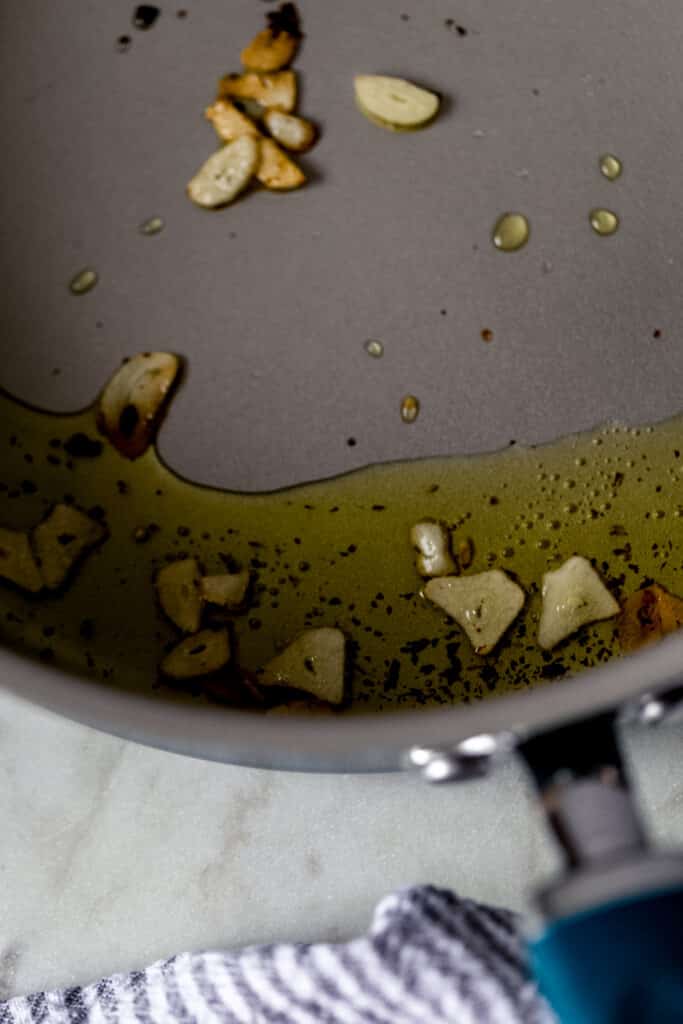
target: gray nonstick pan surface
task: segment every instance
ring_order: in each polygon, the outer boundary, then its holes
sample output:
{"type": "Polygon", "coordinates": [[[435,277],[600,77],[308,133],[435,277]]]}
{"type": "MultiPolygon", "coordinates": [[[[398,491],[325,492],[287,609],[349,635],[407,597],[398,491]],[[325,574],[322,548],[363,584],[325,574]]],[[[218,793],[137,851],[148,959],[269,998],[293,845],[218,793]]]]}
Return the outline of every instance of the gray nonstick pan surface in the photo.
{"type": "MultiPolygon", "coordinates": [[[[683,232],[680,175],[683,139],[677,127],[683,91],[680,54],[683,14],[674,0],[613,5],[455,0],[299,4],[305,37],[296,65],[301,78],[300,110],[321,126],[320,142],[303,161],[311,177],[307,187],[286,195],[256,193],[215,214],[198,210],[185,198],[184,185],[217,143],[202,115],[220,75],[239,68],[239,50],[261,26],[271,5],[253,0],[188,0],[183,17],[169,4],[145,32],[132,26],[133,4],[100,1],[29,3],[0,10],[2,178],[2,388],[29,405],[60,414],[87,407],[123,358],[147,349],[181,353],[186,367],[157,439],[159,455],[182,478],[233,491],[269,491],[387,461],[538,445],[613,421],[632,426],[662,421],[681,413],[683,232]],[[365,120],[354,106],[352,79],[360,71],[400,75],[438,91],[444,99],[438,120],[420,132],[391,134],[365,120]],[[492,246],[491,227],[505,210],[521,210],[532,225],[528,245],[513,254],[492,246]],[[599,238],[590,228],[589,211],[599,206],[618,212],[620,227],[611,238],[599,238]],[[85,296],[70,295],[67,283],[83,266],[96,268],[100,282],[85,296]],[[619,155],[625,171],[615,183],[601,176],[597,162],[605,151],[619,155]],[[416,423],[403,424],[398,409],[406,393],[421,399],[416,423]],[[156,214],[166,225],[158,236],[144,237],[137,225],[156,214]],[[367,338],[382,339],[385,355],[374,361],[363,348],[367,338]]],[[[0,652],[1,684],[55,710],[118,734],[203,757],[275,767],[354,770],[392,768],[409,746],[451,744],[475,733],[540,727],[680,682],[683,638],[675,636],[642,653],[543,687],[450,707],[333,717],[271,717],[91,678],[4,647],[0,652]]],[[[662,538],[681,544],[683,479],[671,476],[653,501],[664,513],[662,538]]],[[[13,525],[9,499],[3,495],[4,520],[13,525]]],[[[11,433],[11,414],[5,414],[3,444],[11,433]]]]}

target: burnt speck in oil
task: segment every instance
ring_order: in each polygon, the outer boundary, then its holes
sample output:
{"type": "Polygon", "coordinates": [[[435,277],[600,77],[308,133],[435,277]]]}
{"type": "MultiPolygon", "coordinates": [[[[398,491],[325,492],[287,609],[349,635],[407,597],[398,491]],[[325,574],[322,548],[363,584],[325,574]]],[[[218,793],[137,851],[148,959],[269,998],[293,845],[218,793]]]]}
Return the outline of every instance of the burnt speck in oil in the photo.
{"type": "Polygon", "coordinates": [[[653,332],[653,339],[657,339],[661,338],[662,334],[661,330],[656,328],[653,332]]]}
{"type": "Polygon", "coordinates": [[[482,340],[488,343],[492,341],[494,336],[493,331],[488,328],[483,328],[480,333],[482,340]]]}
{"type": "Polygon", "coordinates": [[[181,19],[185,19],[188,15],[188,11],[185,9],[179,9],[176,13],[177,18],[181,19]]]}
{"type": "Polygon", "coordinates": [[[81,637],[85,640],[92,640],[95,633],[95,621],[89,618],[85,618],[80,622],[79,632],[81,637]]]}
{"type": "Polygon", "coordinates": [[[103,452],[103,445],[99,440],[88,437],[84,432],[76,432],[67,439],[64,443],[64,448],[67,453],[75,458],[91,458],[98,457],[103,452]]]}
{"type": "Polygon", "coordinates": [[[353,437],[349,437],[347,440],[347,446],[352,447],[356,446],[357,442],[357,440],[353,437]]]}
{"type": "Polygon", "coordinates": [[[400,17],[402,21],[406,22],[410,20],[410,15],[409,15],[405,13],[401,13],[400,17]]]}
{"type": "Polygon", "coordinates": [[[132,19],[134,27],[140,30],[146,30],[152,27],[157,20],[161,12],[158,6],[147,4],[141,4],[135,8],[132,19]]]}
{"type": "Polygon", "coordinates": [[[130,47],[132,41],[129,35],[124,34],[119,36],[116,41],[116,47],[117,51],[122,53],[127,51],[130,47]]]}

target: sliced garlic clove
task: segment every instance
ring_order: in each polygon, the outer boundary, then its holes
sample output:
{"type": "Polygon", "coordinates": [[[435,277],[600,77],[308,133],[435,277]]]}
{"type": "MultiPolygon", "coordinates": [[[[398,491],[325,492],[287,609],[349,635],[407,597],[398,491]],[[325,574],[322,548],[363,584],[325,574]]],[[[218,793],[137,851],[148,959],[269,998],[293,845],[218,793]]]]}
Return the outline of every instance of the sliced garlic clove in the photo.
{"type": "Polygon", "coordinates": [[[235,200],[250,182],[258,166],[260,157],[260,147],[258,141],[250,136],[244,135],[227,144],[209,157],[187,185],[187,195],[196,205],[209,209],[222,207],[235,200]]]}
{"type": "Polygon", "coordinates": [[[61,586],[77,563],[85,554],[104,540],[107,535],[107,529],[103,524],[91,518],[74,506],[57,504],[52,509],[46,519],[33,529],[31,539],[44,583],[49,589],[55,589],[61,586]]]}
{"type": "Polygon", "coordinates": [[[417,553],[416,564],[419,574],[426,577],[446,576],[456,572],[457,568],[450,552],[450,540],[448,532],[440,523],[432,521],[420,521],[413,526],[410,533],[410,539],[417,553]]]}
{"type": "Polygon", "coordinates": [[[188,679],[208,675],[224,667],[230,661],[230,640],[226,629],[216,631],[206,629],[185,638],[168,653],[161,662],[160,670],[166,676],[176,679],[188,679]]]}
{"type": "Polygon", "coordinates": [[[357,75],[354,80],[355,93],[357,104],[362,113],[374,122],[384,127],[395,130],[409,130],[422,127],[434,119],[439,109],[440,100],[437,95],[410,82],[399,78],[377,75],[357,75]]]}
{"type": "Polygon", "coordinates": [[[0,527],[0,578],[6,579],[22,589],[32,593],[40,591],[43,586],[43,579],[32,550],[28,534],[20,531],[0,527]]]}
{"type": "Polygon", "coordinates": [[[237,573],[203,576],[200,582],[200,591],[203,598],[206,602],[226,608],[238,608],[244,604],[250,580],[250,573],[246,570],[237,573]]]}
{"type": "Polygon", "coordinates": [[[630,595],[623,604],[618,624],[618,634],[620,645],[624,651],[633,651],[659,640],[683,626],[683,600],[671,594],[658,584],[653,584],[630,595]]]}
{"type": "Polygon", "coordinates": [[[586,624],[610,618],[619,613],[619,605],[588,560],[581,556],[572,556],[559,569],[545,573],[543,578],[542,595],[542,608],[537,642],[544,649],[551,649],[586,624]]]}
{"type": "Polygon", "coordinates": [[[254,38],[242,51],[240,57],[242,65],[249,70],[260,72],[275,72],[285,68],[291,63],[298,49],[299,41],[296,37],[285,31],[277,33],[267,28],[257,34],[254,38]]]}
{"type": "Polygon", "coordinates": [[[297,77],[294,71],[287,70],[269,74],[260,74],[255,72],[227,75],[219,81],[218,99],[225,97],[254,101],[264,108],[276,108],[288,113],[295,109],[297,98],[297,77]]]}
{"type": "Polygon", "coordinates": [[[260,183],[270,190],[280,191],[297,189],[306,183],[306,177],[299,167],[287,156],[272,139],[264,139],[260,146],[261,158],[256,172],[256,176],[260,183]]]}
{"type": "Polygon", "coordinates": [[[501,570],[491,570],[482,573],[457,577],[442,577],[430,580],[425,587],[425,595],[452,617],[465,632],[477,654],[485,655],[493,650],[523,607],[525,599],[524,590],[501,570]]]}
{"type": "Polygon", "coordinates": [[[324,627],[305,631],[280,654],[271,660],[265,667],[258,681],[263,685],[287,685],[305,691],[317,698],[332,704],[339,704],[343,701],[345,685],[345,638],[343,633],[335,628],[324,627]]]}
{"type": "Polygon", "coordinates": [[[152,442],[167,398],[180,368],[179,358],[169,353],[152,352],[137,355],[125,361],[106,386],[100,400],[98,416],[98,426],[101,431],[124,456],[134,459],[143,454],[152,442]]]}
{"type": "Polygon", "coordinates": [[[263,119],[268,130],[274,139],[286,149],[296,152],[303,152],[311,148],[316,138],[316,130],[313,124],[304,118],[275,109],[271,109],[265,112],[263,119]]]}
{"type": "Polygon", "coordinates": [[[225,142],[231,142],[245,135],[257,139],[262,139],[262,134],[252,118],[241,111],[229,99],[218,99],[204,110],[204,117],[211,122],[218,136],[225,142]]]}
{"type": "Polygon", "coordinates": [[[184,632],[195,633],[200,627],[203,602],[201,590],[201,577],[197,562],[193,557],[175,561],[161,568],[156,575],[155,585],[160,606],[171,622],[184,632]]]}

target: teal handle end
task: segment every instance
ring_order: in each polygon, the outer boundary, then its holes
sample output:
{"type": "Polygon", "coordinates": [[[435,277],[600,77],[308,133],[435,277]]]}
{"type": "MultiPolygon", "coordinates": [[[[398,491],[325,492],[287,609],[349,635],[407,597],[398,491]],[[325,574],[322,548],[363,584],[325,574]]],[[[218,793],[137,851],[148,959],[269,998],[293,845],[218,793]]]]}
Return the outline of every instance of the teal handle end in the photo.
{"type": "Polygon", "coordinates": [[[539,939],[530,945],[532,964],[541,989],[563,1024],[683,1024],[683,887],[636,896],[553,922],[539,939]]]}

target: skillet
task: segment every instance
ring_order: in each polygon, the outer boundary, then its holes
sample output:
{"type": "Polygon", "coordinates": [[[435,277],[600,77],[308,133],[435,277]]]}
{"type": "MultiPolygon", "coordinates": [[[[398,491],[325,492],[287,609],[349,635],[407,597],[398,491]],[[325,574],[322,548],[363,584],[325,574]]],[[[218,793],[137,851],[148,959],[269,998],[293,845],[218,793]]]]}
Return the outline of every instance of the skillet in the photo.
{"type": "MultiPolygon", "coordinates": [[[[538,445],[613,421],[635,427],[681,413],[680,264],[683,257],[677,178],[683,144],[673,128],[680,104],[679,7],[668,0],[646,11],[634,0],[604,11],[589,3],[460,3],[300,4],[306,39],[297,62],[302,80],[301,109],[321,126],[321,140],[306,162],[311,184],[294,194],[248,196],[221,213],[203,214],[186,201],[184,185],[215,144],[201,114],[220,74],[237,67],[239,50],[260,25],[266,5],[248,0],[192,3],[183,18],[169,5],[146,32],[131,27],[132,8],[124,2],[44,5],[32,0],[17,14],[2,10],[3,92],[3,388],[25,403],[62,414],[87,406],[122,358],[149,348],[182,353],[187,367],[158,437],[160,458],[182,477],[231,491],[265,492],[387,461],[450,454],[475,455],[516,444],[538,445]],[[362,120],[353,103],[352,75],[360,70],[400,74],[438,91],[445,98],[438,121],[422,132],[393,136],[362,120]],[[529,244],[514,255],[497,252],[489,239],[496,216],[509,209],[525,211],[532,223],[529,244]],[[619,210],[620,230],[604,240],[591,233],[587,212],[598,205],[619,210]],[[67,282],[84,265],[98,269],[99,285],[76,299],[67,282]],[[624,173],[616,184],[600,177],[597,158],[609,150],[623,158],[624,173]],[[418,394],[421,415],[408,427],[397,416],[400,397],[418,394]],[[141,237],[136,225],[153,215],[162,215],[166,228],[155,238],[141,237]],[[369,360],[362,343],[377,336],[386,346],[382,360],[369,360]],[[116,41],[122,34],[133,40],[124,53],[116,41]],[[481,342],[482,328],[494,331],[492,344],[481,342]]],[[[409,746],[450,746],[473,735],[533,731],[672,687],[680,680],[683,638],[673,637],[653,649],[541,688],[460,706],[325,719],[270,718],[221,706],[187,705],[164,691],[130,690],[44,664],[6,647],[0,653],[3,685],[52,709],[103,729],[189,754],[248,764],[315,770],[379,770],[397,767],[409,746]]],[[[679,478],[657,498],[668,515],[681,502],[679,478]]],[[[679,543],[683,520],[668,516],[663,532],[679,543]]]]}

